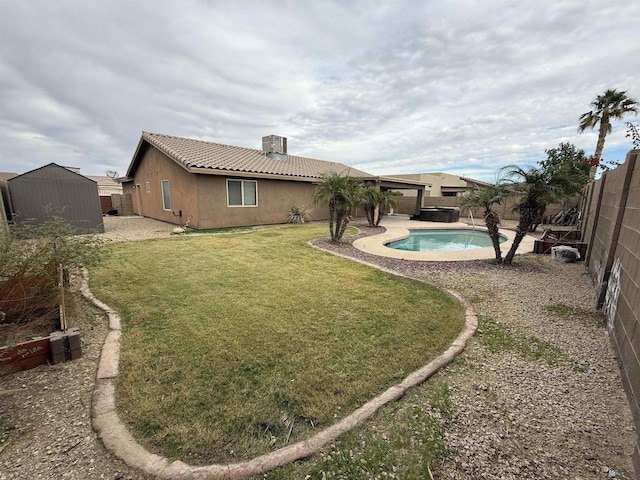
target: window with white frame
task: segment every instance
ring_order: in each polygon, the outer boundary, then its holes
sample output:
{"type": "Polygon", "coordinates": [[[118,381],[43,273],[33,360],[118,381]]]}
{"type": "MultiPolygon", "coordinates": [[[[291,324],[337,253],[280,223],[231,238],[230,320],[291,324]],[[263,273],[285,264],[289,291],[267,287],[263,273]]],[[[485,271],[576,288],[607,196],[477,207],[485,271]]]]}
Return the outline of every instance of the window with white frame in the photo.
{"type": "Polygon", "coordinates": [[[149,193],[151,192],[150,182],[148,181],[145,182],[146,192],[149,193]]]}
{"type": "Polygon", "coordinates": [[[162,190],[163,208],[165,210],[171,210],[171,202],[170,195],[169,180],[162,180],[161,183],[162,190]]]}
{"type": "Polygon", "coordinates": [[[257,206],[257,182],[253,180],[235,180],[227,179],[227,188],[228,206],[257,206]]]}

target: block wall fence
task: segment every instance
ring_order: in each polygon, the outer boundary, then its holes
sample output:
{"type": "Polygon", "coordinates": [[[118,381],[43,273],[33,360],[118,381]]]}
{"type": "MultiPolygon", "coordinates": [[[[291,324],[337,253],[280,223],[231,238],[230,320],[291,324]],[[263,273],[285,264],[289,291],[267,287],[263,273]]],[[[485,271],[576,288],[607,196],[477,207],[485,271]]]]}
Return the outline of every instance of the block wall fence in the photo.
{"type": "MultiPolygon", "coordinates": [[[[519,211],[513,211],[513,207],[519,199],[514,197],[510,197],[502,204],[493,206],[493,210],[497,212],[502,220],[519,220],[519,211]]],[[[438,207],[459,208],[460,196],[454,197],[436,197],[424,196],[422,204],[423,207],[438,207]]],[[[398,203],[397,213],[411,215],[415,213],[416,207],[416,198],[408,196],[406,197],[397,197],[398,203]]],[[[558,213],[578,204],[580,199],[576,198],[570,200],[567,205],[556,204],[548,205],[544,215],[546,217],[552,217],[558,213]]],[[[471,212],[477,223],[484,224],[483,211],[481,208],[472,208],[471,212]]],[[[467,210],[460,213],[461,220],[469,217],[467,210]]]]}
{"type": "Polygon", "coordinates": [[[633,150],[628,153],[624,164],[603,174],[601,178],[588,185],[583,196],[581,233],[583,240],[588,242],[585,264],[594,283],[595,294],[594,305],[605,313],[610,339],[618,360],[622,379],[634,417],[638,436],[633,458],[636,472],[640,474],[640,160],[640,150],[633,150]]]}

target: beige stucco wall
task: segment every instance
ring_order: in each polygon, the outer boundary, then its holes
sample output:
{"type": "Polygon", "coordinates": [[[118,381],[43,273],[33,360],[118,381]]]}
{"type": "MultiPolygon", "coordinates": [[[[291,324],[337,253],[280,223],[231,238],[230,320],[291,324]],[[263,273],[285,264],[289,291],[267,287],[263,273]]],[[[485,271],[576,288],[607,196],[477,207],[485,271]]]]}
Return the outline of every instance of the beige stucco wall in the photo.
{"type": "Polygon", "coordinates": [[[149,148],[142,157],[134,176],[133,187],[129,182],[125,187],[125,193],[131,193],[134,213],[171,223],[180,224],[180,219],[171,212],[178,214],[179,210],[183,210],[183,218],[184,222],[189,215],[193,215],[193,221],[198,222],[196,204],[196,185],[195,176],[154,148],[149,148]],[[161,184],[162,180],[169,180],[171,203],[171,211],[163,210],[162,189],[161,184]],[[149,182],[149,191],[147,191],[146,182],[149,182]]]}
{"type": "MultiPolygon", "coordinates": [[[[427,196],[442,197],[442,187],[459,187],[462,191],[468,189],[468,184],[458,176],[442,172],[435,173],[412,174],[392,175],[387,176],[414,181],[428,185],[429,185],[424,193],[429,192],[427,196]]],[[[417,197],[417,190],[407,190],[405,194],[408,198],[410,196],[417,197]]],[[[451,191],[449,188],[445,190],[451,191]]]]}
{"type": "Polygon", "coordinates": [[[199,221],[197,225],[191,224],[195,228],[215,228],[233,226],[276,224],[285,222],[289,211],[294,206],[305,206],[312,209],[311,215],[313,220],[323,220],[328,218],[328,211],[326,206],[314,206],[313,201],[313,195],[315,191],[315,185],[307,182],[265,179],[260,178],[256,179],[227,177],[212,175],[197,175],[198,204],[200,211],[199,221]],[[227,206],[227,178],[241,180],[257,180],[257,206],[227,206]]]}

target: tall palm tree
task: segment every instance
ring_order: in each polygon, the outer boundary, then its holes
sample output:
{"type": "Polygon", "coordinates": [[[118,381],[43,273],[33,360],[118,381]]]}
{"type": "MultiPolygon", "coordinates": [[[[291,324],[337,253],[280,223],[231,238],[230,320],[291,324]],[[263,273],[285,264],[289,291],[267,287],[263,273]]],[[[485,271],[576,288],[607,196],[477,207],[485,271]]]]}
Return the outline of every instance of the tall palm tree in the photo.
{"type": "MultiPolygon", "coordinates": [[[[628,96],[626,91],[618,91],[614,89],[609,89],[603,94],[597,96],[595,100],[591,102],[593,109],[581,115],[578,131],[582,132],[588,129],[594,129],[599,123],[599,132],[598,139],[594,156],[597,163],[600,160],[605,142],[606,135],[612,131],[612,127],[610,121],[613,119],[621,119],[626,115],[631,113],[638,114],[638,101],[628,96]]],[[[594,179],[597,168],[597,164],[592,166],[590,174],[590,179],[594,179]]]]}
{"type": "Polygon", "coordinates": [[[499,227],[500,221],[499,214],[492,209],[494,205],[503,203],[509,192],[505,185],[498,183],[488,185],[481,189],[472,191],[467,193],[461,198],[460,205],[461,209],[470,209],[476,207],[483,208],[484,221],[495,251],[495,259],[497,263],[502,263],[502,257],[500,245],[500,240],[499,227]]]}
{"type": "Polygon", "coordinates": [[[530,231],[531,227],[539,222],[548,204],[566,199],[576,191],[576,183],[580,180],[573,175],[565,175],[564,172],[550,171],[543,168],[529,167],[525,169],[516,165],[510,165],[504,168],[512,193],[520,195],[520,200],[513,208],[519,212],[519,219],[514,240],[512,245],[504,260],[504,264],[511,264],[517,249],[525,235],[530,231]]]}
{"type": "Polygon", "coordinates": [[[331,242],[340,242],[350,220],[351,222],[353,210],[362,202],[362,181],[358,179],[348,176],[342,176],[334,172],[324,175],[318,184],[314,196],[314,200],[315,204],[324,203],[328,204],[329,210],[329,223],[331,242]]]}

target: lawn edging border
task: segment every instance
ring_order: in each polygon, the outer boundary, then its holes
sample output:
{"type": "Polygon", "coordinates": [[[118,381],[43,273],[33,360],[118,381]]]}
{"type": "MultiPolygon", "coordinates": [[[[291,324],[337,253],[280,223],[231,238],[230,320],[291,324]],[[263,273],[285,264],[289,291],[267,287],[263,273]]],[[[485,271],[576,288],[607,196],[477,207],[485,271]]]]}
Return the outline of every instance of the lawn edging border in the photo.
{"type": "MultiPolygon", "coordinates": [[[[109,323],[109,332],[102,347],[92,399],[91,414],[92,426],[108,451],[134,468],[163,479],[178,480],[233,480],[263,474],[277,467],[282,466],[312,455],[344,433],[359,425],[372,416],[383,406],[399,399],[410,389],[422,383],[449,363],[466,348],[467,343],[474,334],[478,325],[477,315],[469,301],[456,291],[440,288],[455,297],[465,308],[465,325],[462,331],[445,351],[426,365],[411,373],[403,380],[372,399],[341,420],[317,433],[309,438],[249,460],[230,464],[214,464],[194,467],[179,460],[172,461],[165,457],[151,453],[136,441],[118,415],[115,400],[115,384],[119,371],[121,323],[118,313],[93,295],[88,286],[89,272],[84,268],[80,289],[83,296],[108,315],[109,323]]],[[[309,242],[310,247],[357,262],[395,276],[411,278],[380,266],[324,249],[309,242]]]]}

